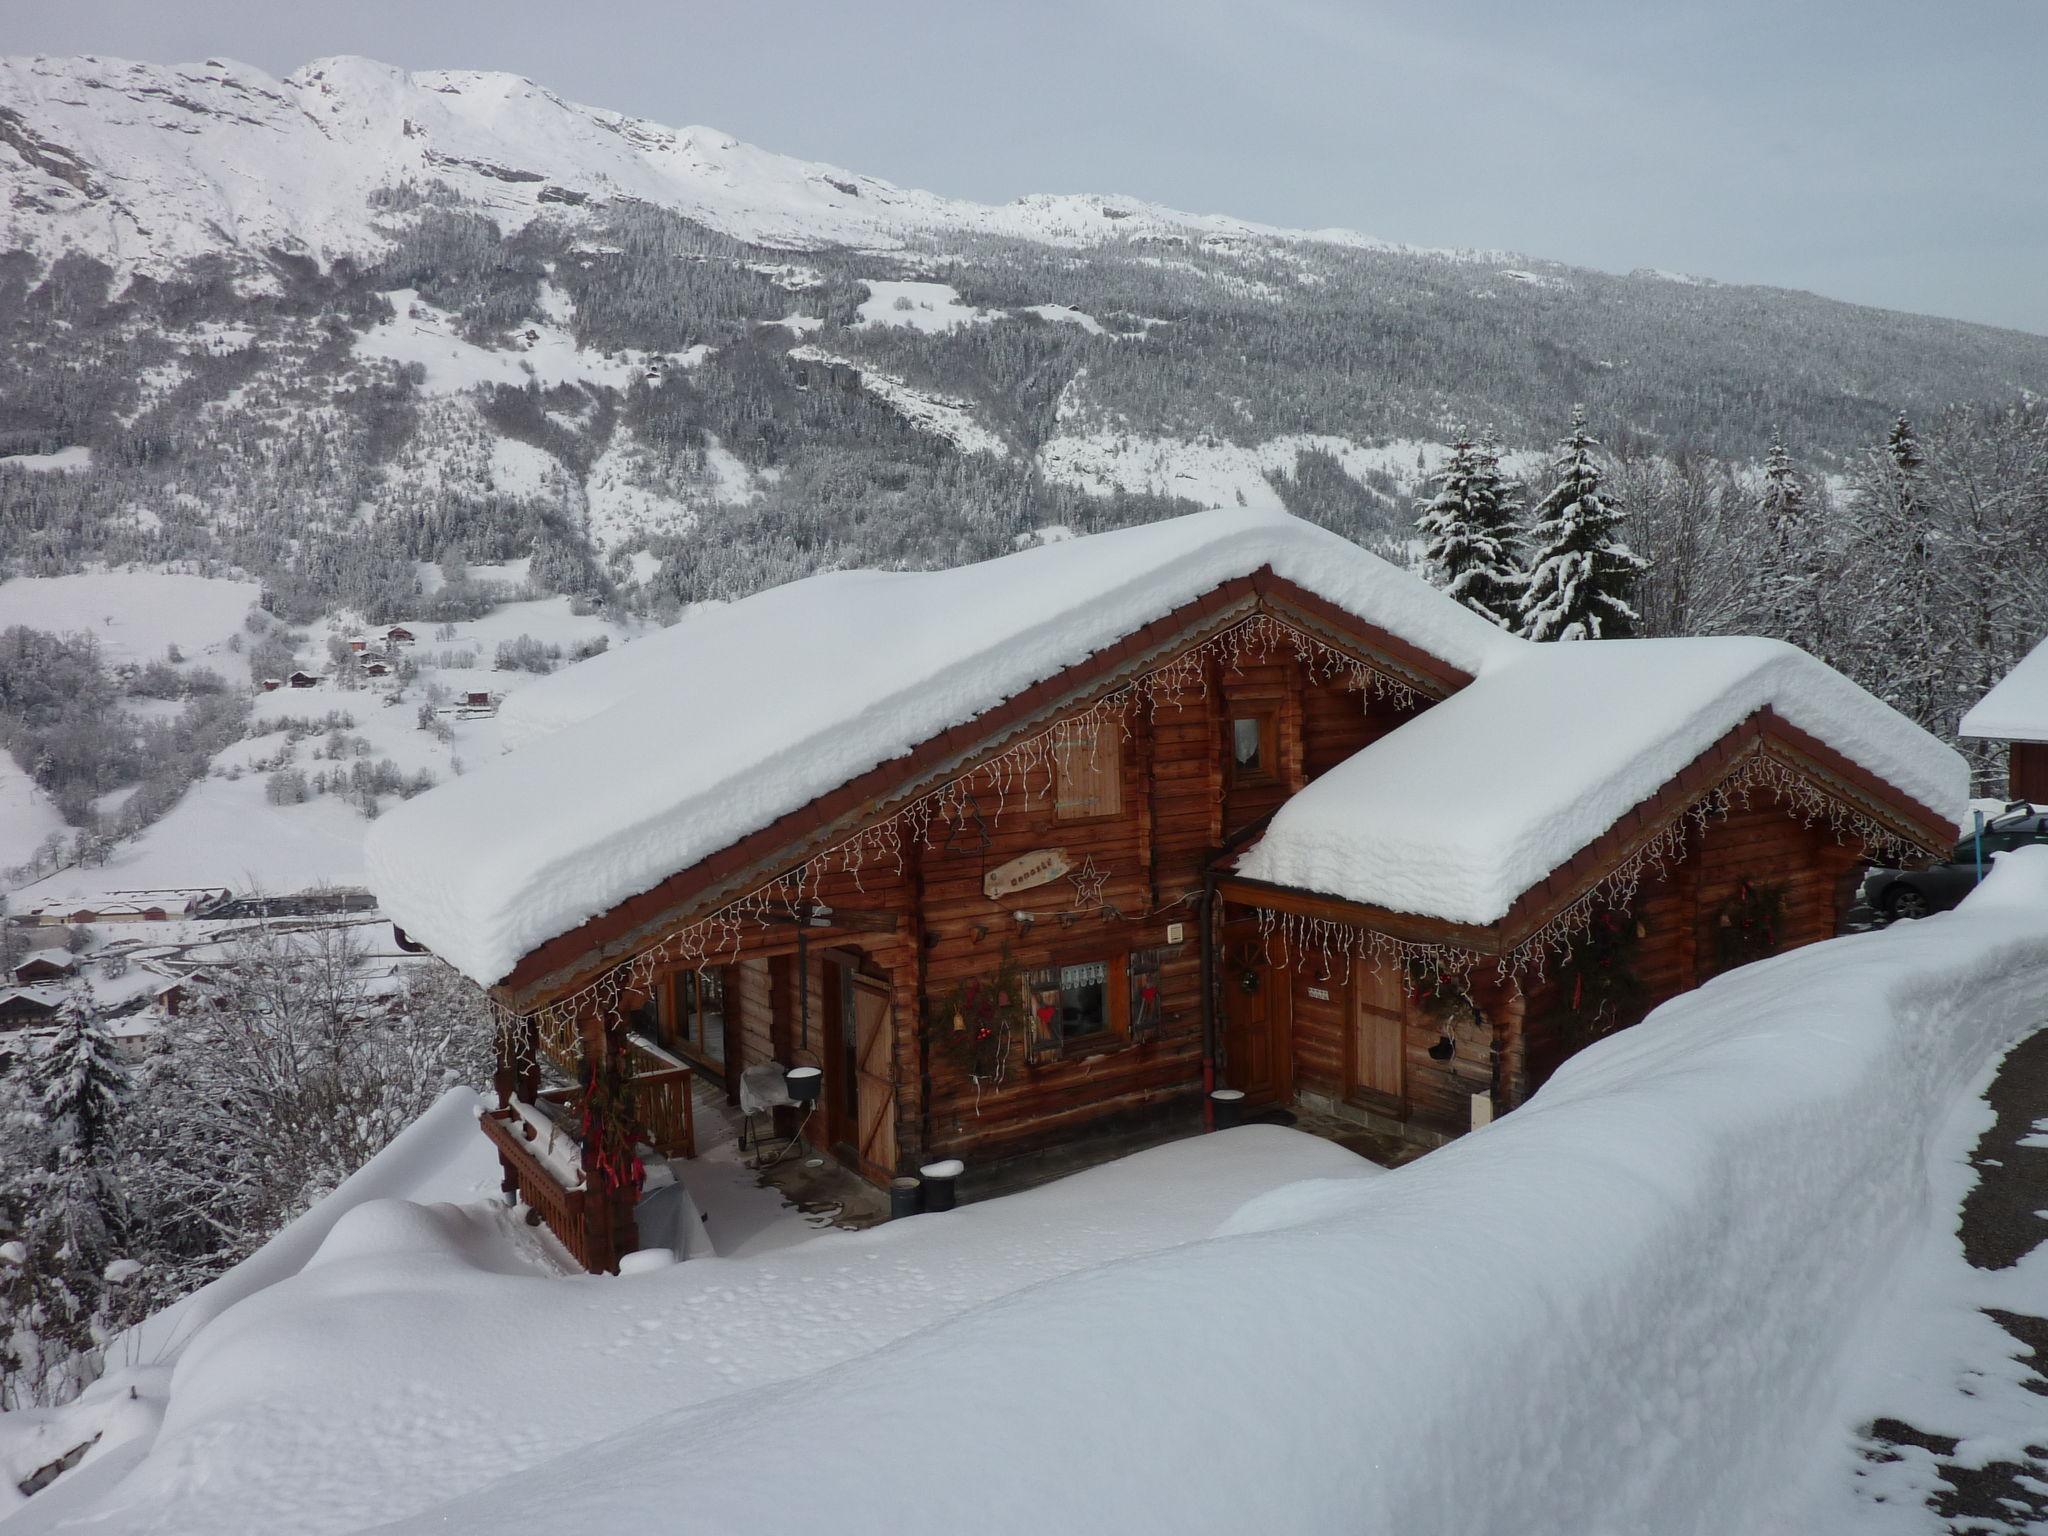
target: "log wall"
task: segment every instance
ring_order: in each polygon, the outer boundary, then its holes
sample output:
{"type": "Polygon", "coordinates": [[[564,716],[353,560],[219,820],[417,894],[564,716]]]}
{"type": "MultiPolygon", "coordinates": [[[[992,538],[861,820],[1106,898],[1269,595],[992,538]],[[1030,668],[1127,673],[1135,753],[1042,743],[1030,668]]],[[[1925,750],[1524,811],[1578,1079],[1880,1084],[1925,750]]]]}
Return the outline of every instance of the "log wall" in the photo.
{"type": "MultiPolygon", "coordinates": [[[[1635,968],[1644,992],[1632,1023],[1662,1003],[1709,980],[1719,969],[1719,922],[1745,881],[1778,887],[1785,895],[1776,953],[1833,937],[1851,896],[1854,873],[1864,861],[1859,843],[1839,841],[1824,824],[1808,825],[1778,805],[1768,792],[1758,791],[1751,802],[1701,827],[1689,825],[1683,855],[1669,864],[1663,877],[1647,876],[1628,910],[1640,928],[1635,968]]],[[[1564,1005],[1560,987],[1554,979],[1529,987],[1526,1008],[1528,1023],[1510,1088],[1511,1102],[1520,1102],[1542,1084],[1570,1050],[1558,1023],[1564,1005]]]]}

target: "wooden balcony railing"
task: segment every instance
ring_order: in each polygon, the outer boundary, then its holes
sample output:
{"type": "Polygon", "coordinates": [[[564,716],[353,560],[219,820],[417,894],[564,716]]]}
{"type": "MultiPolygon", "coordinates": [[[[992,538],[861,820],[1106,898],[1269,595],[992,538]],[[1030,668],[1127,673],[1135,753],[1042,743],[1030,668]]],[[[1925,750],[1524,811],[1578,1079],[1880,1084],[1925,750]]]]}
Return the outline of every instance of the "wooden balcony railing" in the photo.
{"type": "MultiPolygon", "coordinates": [[[[515,1190],[586,1270],[594,1273],[615,1270],[618,1256],[612,1216],[601,1201],[573,1183],[576,1176],[557,1154],[554,1167],[538,1144],[534,1127],[516,1106],[488,1110],[481,1121],[486,1135],[498,1148],[507,1173],[507,1191],[515,1190]]],[[[662,1157],[695,1157],[692,1068],[654,1043],[636,1035],[628,1037],[632,1100],[649,1148],[662,1157]]],[[[580,1087],[544,1089],[538,1096],[543,1105],[558,1106],[569,1124],[577,1123],[580,1087]]],[[[581,1151],[567,1131],[559,1133],[578,1159],[581,1151]]]]}
{"type": "Polygon", "coordinates": [[[509,1182],[587,1272],[602,1273],[616,1269],[609,1221],[586,1190],[568,1188],[536,1153],[528,1142],[528,1127],[516,1108],[487,1109],[480,1122],[486,1135],[497,1148],[509,1182]]]}
{"type": "Polygon", "coordinates": [[[633,1071],[630,1083],[639,1120],[655,1150],[668,1157],[695,1157],[692,1076],[691,1066],[640,1035],[628,1035],[629,1057],[633,1071]]]}

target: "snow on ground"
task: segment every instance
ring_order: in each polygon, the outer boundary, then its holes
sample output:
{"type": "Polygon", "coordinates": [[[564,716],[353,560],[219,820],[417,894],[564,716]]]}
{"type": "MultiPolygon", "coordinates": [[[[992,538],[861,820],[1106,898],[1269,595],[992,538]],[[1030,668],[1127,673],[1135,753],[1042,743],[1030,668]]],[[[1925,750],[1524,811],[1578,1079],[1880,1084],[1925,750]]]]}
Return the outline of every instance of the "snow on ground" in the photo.
{"type": "Polygon", "coordinates": [[[67,824],[46,792],[17,764],[10,753],[0,749],[0,871],[22,864],[52,832],[68,832],[67,824]]]}
{"type": "MultiPolygon", "coordinates": [[[[1934,1514],[1934,1502],[1947,1487],[1942,1462],[1977,1469],[1998,1462],[2028,1465],[2027,1447],[2048,1440],[2048,1412],[2037,1362],[2030,1366],[2019,1341],[1987,1313],[1999,1312],[2031,1319],[2048,1316],[2048,1244],[2039,1244],[2008,1268],[1974,1268],[1959,1237],[1957,1215],[1979,1178],[1971,1153],[1998,1118],[1985,1094],[2002,1063],[1987,1065],[1935,1138],[1928,1162],[1929,1216],[1901,1261],[1899,1277],[1872,1318],[1864,1346],[1840,1384],[1836,1444],[1819,1448],[1804,1480],[1812,1502],[1798,1523],[1800,1536],[1930,1536],[1965,1528],[1990,1532],[2039,1531],[2039,1524],[1952,1524],[1934,1514]],[[1959,1442],[1941,1458],[1910,1442],[1889,1444],[1885,1459],[1871,1457],[1869,1427],[1885,1418],[1959,1442]]],[[[2048,1137],[2021,1138],[2017,1147],[2048,1146],[2048,1137]]]]}
{"type": "Polygon", "coordinates": [[[926,332],[945,332],[967,325],[989,323],[1003,312],[980,310],[964,303],[952,285],[926,281],[896,280],[871,280],[866,283],[870,295],[859,307],[859,323],[868,326],[903,327],[926,332]]]}
{"type": "Polygon", "coordinates": [[[94,457],[91,448],[80,445],[71,445],[46,454],[16,454],[0,456],[0,470],[14,469],[37,473],[78,471],[90,468],[94,457]]]}
{"type": "MultiPolygon", "coordinates": [[[[434,685],[456,695],[479,690],[503,699],[541,680],[543,674],[492,667],[497,645],[524,636],[563,649],[563,669],[577,646],[603,639],[618,647],[640,633],[641,626],[573,612],[570,598],[559,596],[506,603],[478,619],[453,625],[450,639],[422,620],[410,626],[419,638],[409,653],[422,670],[403,691],[391,677],[341,688],[327,653],[328,639],[382,635],[382,629],[335,617],[310,626],[300,663],[323,679],[318,687],[261,693],[252,703],[251,734],[220,753],[209,775],[192,784],[169,813],[132,839],[116,844],[103,866],[64,869],[18,888],[9,898],[17,907],[50,899],[82,900],[121,890],[207,886],[285,894],[324,884],[360,888],[365,882],[364,839],[371,824],[339,794],[318,795],[298,804],[270,804],[266,785],[289,741],[279,722],[346,713],[349,755],[326,759],[327,731],[302,738],[286,765],[306,772],[347,772],[355,761],[391,761],[406,777],[424,771],[440,782],[500,754],[504,744],[497,716],[440,716],[453,739],[444,742],[418,728],[417,711],[434,685]],[[471,667],[437,665],[473,653],[471,667]]],[[[209,624],[235,630],[256,589],[239,583],[204,582],[195,597],[188,577],[160,577],[174,586],[132,585],[144,572],[89,577],[25,578],[0,587],[0,628],[15,609],[44,614],[90,613],[79,593],[104,601],[108,592],[170,593],[167,612],[120,615],[113,632],[133,646],[173,633],[205,634],[209,624]],[[186,621],[180,603],[204,616],[213,600],[212,620],[186,621]],[[41,590],[73,583],[64,602],[41,590]]],[[[5,752],[0,754],[0,869],[20,864],[57,823],[55,809],[5,752]]],[[[238,686],[247,674],[239,660],[193,642],[186,654],[218,667],[238,686]]],[[[471,568],[472,577],[513,587],[525,580],[524,562],[471,568]]],[[[127,701],[139,713],[158,701],[127,701]]]]}
{"type": "Polygon", "coordinates": [[[387,292],[393,314],[356,339],[357,356],[387,359],[402,366],[417,364],[425,371],[424,390],[434,394],[456,393],[481,386],[512,386],[592,383],[624,388],[656,365],[688,366],[695,358],[626,350],[607,355],[578,346],[564,324],[537,321],[514,329],[507,348],[481,347],[463,338],[456,318],[423,300],[412,288],[387,292]]]}
{"type": "MultiPolygon", "coordinates": [[[[1439,467],[1447,451],[1442,444],[1403,439],[1374,447],[1329,434],[1288,434],[1250,446],[1220,440],[1143,437],[1108,430],[1056,435],[1039,452],[1039,466],[1046,477],[1103,497],[1118,491],[1181,498],[1202,506],[1233,505],[1281,511],[1285,504],[1270,478],[1274,473],[1291,480],[1302,452],[1317,450],[1334,455],[1349,476],[1365,484],[1372,472],[1383,472],[1410,489],[1439,467]]],[[[1520,473],[1519,455],[1506,455],[1502,461],[1510,473],[1520,473]]]]}
{"type": "MultiPolygon", "coordinates": [[[[29,1410],[0,1416],[0,1513],[10,1533],[58,1526],[128,1474],[147,1454],[160,1426],[177,1359],[194,1337],[229,1310],[302,1271],[343,1218],[372,1201],[477,1201],[497,1186],[498,1170],[490,1144],[475,1130],[479,1099],[465,1088],[450,1092],[374,1159],[247,1259],[219,1279],[143,1322],[109,1348],[108,1374],[75,1402],[55,1410],[29,1410]],[[32,1502],[12,1506],[15,1518],[8,1519],[14,1482],[97,1432],[100,1436],[78,1468],[32,1502]]],[[[487,1208],[477,1208],[474,1220],[484,1228],[494,1219],[487,1208]]],[[[507,1254],[520,1251],[509,1238],[499,1245],[507,1254]]]]}
{"type": "Polygon", "coordinates": [[[1002,437],[982,426],[974,417],[972,403],[959,398],[916,387],[888,373],[808,344],[792,348],[788,355],[796,359],[852,367],[859,371],[862,388],[887,404],[914,427],[946,439],[962,452],[985,453],[995,457],[1008,457],[1009,445],[1002,437]]]}
{"type": "Polygon", "coordinates": [[[773,326],[787,329],[793,335],[799,338],[824,327],[826,321],[821,317],[793,312],[779,319],[760,322],[764,326],[773,326]]]}
{"type": "Polygon", "coordinates": [[[1108,334],[1105,328],[1092,316],[1072,306],[1059,304],[1041,304],[1032,306],[1026,306],[1022,312],[1036,315],[1047,322],[1077,325],[1089,334],[1098,336],[1108,334]]]}
{"type": "MultiPolygon", "coordinates": [[[[1378,1171],[1348,1152],[1291,1131],[1256,1127],[1155,1150],[1021,1195],[857,1233],[832,1231],[742,1258],[705,1257],[621,1278],[547,1278],[494,1209],[378,1200],[315,1213],[328,1230],[282,1234],[261,1274],[224,1278],[225,1310],[206,1292],[148,1330],[143,1358],[184,1335],[154,1448],[121,1485],[100,1491],[91,1512],[102,1531],[351,1531],[415,1512],[663,1415],[735,1400],[884,1348],[945,1318],[986,1310],[1055,1277],[1202,1240],[1249,1200],[1281,1186],[1368,1183],[1378,1171]]],[[[365,1172],[392,1186],[381,1157],[365,1172]]],[[[688,1517],[686,1498],[657,1527],[688,1517]]]]}
{"type": "Polygon", "coordinates": [[[499,492],[513,496],[528,497],[540,494],[551,477],[566,477],[566,471],[554,456],[539,446],[518,439],[499,436],[490,441],[489,456],[492,487],[499,492]]]}
{"type": "Polygon", "coordinates": [[[2048,1014],[2048,850],[2008,854],[1957,912],[1802,949],[1725,975],[1571,1060],[1525,1108],[1391,1174],[1294,1132],[1259,1126],[1170,1145],[1020,1196],[738,1257],[698,1259],[616,1279],[553,1278],[491,1207],[355,1202],[320,1235],[289,1229],[264,1272],[232,1275],[145,1334],[144,1367],[98,1386],[64,1427],[111,1426],[94,1458],[14,1517],[25,1536],[72,1514],[99,1533],[433,1531],[619,1528],[730,1532],[775,1518],[854,1533],[1252,1530],[1810,1535],[1802,1477],[1840,1436],[1840,1384],[1912,1267],[1913,1244],[1955,1193],[1941,1172],[1953,1116],[1996,1056],[2048,1014]]]}
{"type": "Polygon", "coordinates": [[[232,681],[241,682],[246,672],[238,663],[230,667],[223,658],[225,641],[240,632],[243,619],[261,593],[255,583],[154,571],[100,571],[50,577],[18,577],[0,584],[0,630],[16,624],[58,633],[89,632],[97,639],[108,663],[163,660],[167,647],[175,643],[188,660],[205,658],[232,681]]]}
{"type": "Polygon", "coordinates": [[[515,1522],[742,1530],[771,1486],[779,1518],[846,1531],[1506,1530],[1533,1536],[1639,1531],[1678,1536],[1801,1531],[1791,1490],[1833,1424],[1834,1383],[1856,1338],[1896,1283],[1902,1246],[1942,1195],[1928,1183],[1929,1146],[1988,1061],[2048,1010],[2048,852],[2026,851],[1956,914],[1812,947],[1728,974],[1570,1062],[1528,1107],[1399,1171],[1339,1188],[1313,1179],[1248,1203],[1215,1239],[1081,1271],[953,1318],[800,1383],[683,1408],[427,1512],[397,1529],[487,1531],[515,1522]]]}

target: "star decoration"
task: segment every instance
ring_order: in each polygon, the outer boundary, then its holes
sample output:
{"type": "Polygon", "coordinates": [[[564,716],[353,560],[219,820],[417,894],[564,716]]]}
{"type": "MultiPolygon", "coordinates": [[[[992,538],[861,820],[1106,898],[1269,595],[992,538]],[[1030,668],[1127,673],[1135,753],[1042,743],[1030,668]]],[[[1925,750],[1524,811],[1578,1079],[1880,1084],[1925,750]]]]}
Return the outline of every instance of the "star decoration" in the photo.
{"type": "Polygon", "coordinates": [[[1084,859],[1084,863],[1067,877],[1077,890],[1073,910],[1082,911],[1104,906],[1103,892],[1109,877],[1108,873],[1097,870],[1091,855],[1084,859]]]}

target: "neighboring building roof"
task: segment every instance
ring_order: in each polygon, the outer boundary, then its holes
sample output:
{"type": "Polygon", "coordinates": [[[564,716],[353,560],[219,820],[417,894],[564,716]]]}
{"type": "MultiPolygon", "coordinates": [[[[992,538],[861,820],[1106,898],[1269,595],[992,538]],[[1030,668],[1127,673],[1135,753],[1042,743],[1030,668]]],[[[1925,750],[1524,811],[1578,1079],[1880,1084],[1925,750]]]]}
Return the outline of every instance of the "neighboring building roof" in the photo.
{"type": "Polygon", "coordinates": [[[1780,641],[1730,638],[1571,642],[1528,646],[1485,669],[1476,681],[1318,778],[1280,808],[1260,842],[1238,861],[1241,876],[1363,904],[1472,926],[1505,918],[1514,902],[1659,790],[1731,729],[1765,707],[1938,816],[1956,821],[1968,799],[1968,768],[1961,756],[1821,662],[1780,641]]]}
{"type": "Polygon", "coordinates": [[[2044,639],[1975,705],[1963,717],[1958,733],[1965,738],[2007,741],[2048,742],[2048,639],[2044,639]]]}
{"type": "Polygon", "coordinates": [[[805,579],[726,606],[699,608],[663,634],[614,650],[511,696],[499,716],[516,751],[395,808],[372,825],[366,851],[371,883],[387,913],[414,938],[481,984],[500,980],[528,951],[1113,644],[1223,585],[1263,569],[1466,674],[1524,645],[1407,574],[1340,537],[1280,513],[1213,511],[1026,550],[994,561],[942,572],[838,572],[805,579]]]}

